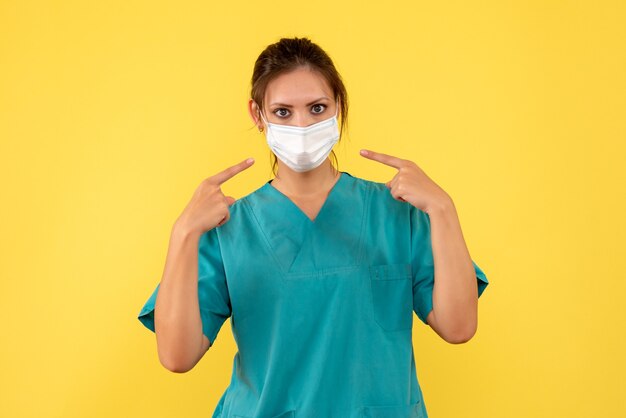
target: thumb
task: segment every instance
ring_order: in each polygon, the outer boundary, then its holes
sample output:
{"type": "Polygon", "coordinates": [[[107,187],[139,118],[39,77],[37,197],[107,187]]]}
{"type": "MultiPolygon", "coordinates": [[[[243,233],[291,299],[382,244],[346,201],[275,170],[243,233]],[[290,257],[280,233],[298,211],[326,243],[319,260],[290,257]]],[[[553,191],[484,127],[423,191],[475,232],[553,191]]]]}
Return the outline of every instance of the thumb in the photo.
{"type": "Polygon", "coordinates": [[[230,196],[225,196],[226,199],[229,206],[231,206],[236,200],[236,199],[230,196]]]}

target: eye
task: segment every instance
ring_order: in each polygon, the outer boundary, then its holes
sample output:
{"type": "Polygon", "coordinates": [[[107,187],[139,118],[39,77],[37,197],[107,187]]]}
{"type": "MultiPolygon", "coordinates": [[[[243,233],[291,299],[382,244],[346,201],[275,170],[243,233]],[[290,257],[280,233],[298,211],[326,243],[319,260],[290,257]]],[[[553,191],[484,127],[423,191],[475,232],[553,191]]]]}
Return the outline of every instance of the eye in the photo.
{"type": "Polygon", "coordinates": [[[273,113],[277,115],[278,117],[283,118],[288,116],[288,110],[284,108],[278,108],[273,111],[273,113]],[[287,113],[282,113],[282,112],[286,112],[287,113]]]}
{"type": "Polygon", "coordinates": [[[326,108],[327,106],[323,104],[316,104],[312,106],[313,113],[318,114],[322,113],[326,108]]]}

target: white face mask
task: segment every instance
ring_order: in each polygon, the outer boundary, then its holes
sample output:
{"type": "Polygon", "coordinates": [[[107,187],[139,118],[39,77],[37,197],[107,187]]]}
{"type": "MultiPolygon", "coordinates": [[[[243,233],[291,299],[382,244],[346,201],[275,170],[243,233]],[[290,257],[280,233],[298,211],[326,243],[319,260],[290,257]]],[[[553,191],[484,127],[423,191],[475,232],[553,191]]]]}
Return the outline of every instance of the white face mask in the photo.
{"type": "Polygon", "coordinates": [[[268,123],[261,113],[261,117],[267,126],[266,137],[269,147],[280,160],[295,171],[300,172],[308,171],[320,166],[330,153],[334,145],[340,137],[337,120],[338,106],[337,102],[335,115],[329,119],[304,127],[292,126],[268,123]]]}

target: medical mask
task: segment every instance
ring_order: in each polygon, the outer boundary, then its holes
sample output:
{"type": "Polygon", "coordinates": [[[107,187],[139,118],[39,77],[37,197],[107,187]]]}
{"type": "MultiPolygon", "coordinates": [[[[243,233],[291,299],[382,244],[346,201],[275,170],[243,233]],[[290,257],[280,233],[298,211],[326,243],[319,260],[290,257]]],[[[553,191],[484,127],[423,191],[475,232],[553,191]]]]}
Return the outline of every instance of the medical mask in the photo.
{"type": "Polygon", "coordinates": [[[329,119],[304,127],[292,126],[268,123],[261,113],[261,117],[267,126],[266,137],[268,145],[277,157],[294,171],[301,172],[309,171],[321,165],[329,155],[334,145],[340,137],[337,120],[338,106],[337,104],[335,115],[329,119]]]}

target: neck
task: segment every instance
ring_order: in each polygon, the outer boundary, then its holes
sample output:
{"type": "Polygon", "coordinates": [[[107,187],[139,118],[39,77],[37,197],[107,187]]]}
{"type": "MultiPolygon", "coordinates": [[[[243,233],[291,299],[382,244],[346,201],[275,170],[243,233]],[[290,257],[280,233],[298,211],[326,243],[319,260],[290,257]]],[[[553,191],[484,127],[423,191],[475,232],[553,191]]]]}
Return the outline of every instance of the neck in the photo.
{"type": "Polygon", "coordinates": [[[305,172],[297,172],[284,165],[279,159],[278,164],[278,172],[276,178],[272,180],[272,185],[276,186],[288,194],[294,196],[304,196],[317,194],[328,190],[335,182],[340,174],[335,169],[327,158],[320,166],[312,170],[305,172]]]}

